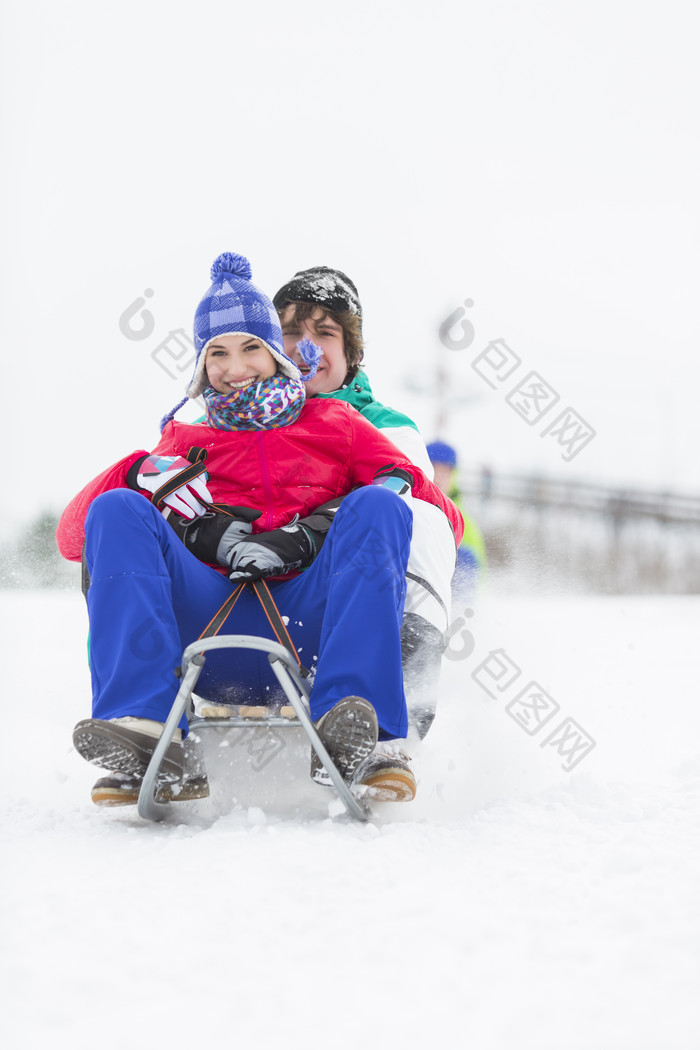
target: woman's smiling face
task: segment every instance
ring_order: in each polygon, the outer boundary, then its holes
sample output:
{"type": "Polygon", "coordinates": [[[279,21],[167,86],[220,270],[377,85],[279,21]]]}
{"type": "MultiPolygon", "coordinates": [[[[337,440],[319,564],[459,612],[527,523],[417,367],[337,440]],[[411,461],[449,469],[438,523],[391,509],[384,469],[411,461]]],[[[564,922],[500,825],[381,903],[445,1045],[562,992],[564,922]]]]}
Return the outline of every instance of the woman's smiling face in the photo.
{"type": "Polygon", "coordinates": [[[219,393],[229,393],[235,390],[241,390],[263,379],[272,377],[277,372],[277,362],[265,345],[258,338],[245,334],[236,333],[216,337],[208,346],[206,352],[206,371],[210,385],[219,393]]]}

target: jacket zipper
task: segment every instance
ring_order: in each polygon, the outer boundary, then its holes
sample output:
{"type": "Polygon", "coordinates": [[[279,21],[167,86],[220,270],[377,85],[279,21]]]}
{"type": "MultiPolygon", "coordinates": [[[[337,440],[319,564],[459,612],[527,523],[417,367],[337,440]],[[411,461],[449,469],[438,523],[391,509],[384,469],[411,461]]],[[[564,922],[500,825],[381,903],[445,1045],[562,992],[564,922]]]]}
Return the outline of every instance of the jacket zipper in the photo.
{"type": "Polygon", "coordinates": [[[256,436],[258,445],[259,457],[261,467],[265,497],[267,506],[264,520],[265,522],[264,531],[270,531],[273,526],[273,513],[274,507],[272,495],[272,489],[265,450],[264,443],[264,436],[262,432],[258,432],[256,436]]]}

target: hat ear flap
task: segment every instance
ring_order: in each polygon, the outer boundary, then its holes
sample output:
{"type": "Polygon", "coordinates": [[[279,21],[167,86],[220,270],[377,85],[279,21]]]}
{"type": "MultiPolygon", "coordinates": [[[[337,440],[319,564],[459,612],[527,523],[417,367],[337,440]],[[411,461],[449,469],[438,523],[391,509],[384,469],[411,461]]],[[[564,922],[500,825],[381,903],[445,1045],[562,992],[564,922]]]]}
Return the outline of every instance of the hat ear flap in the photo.
{"type": "Polygon", "coordinates": [[[189,399],[186,395],[172,410],[161,419],[160,426],[160,431],[162,432],[167,424],[171,421],[179,409],[185,405],[189,399]]]}

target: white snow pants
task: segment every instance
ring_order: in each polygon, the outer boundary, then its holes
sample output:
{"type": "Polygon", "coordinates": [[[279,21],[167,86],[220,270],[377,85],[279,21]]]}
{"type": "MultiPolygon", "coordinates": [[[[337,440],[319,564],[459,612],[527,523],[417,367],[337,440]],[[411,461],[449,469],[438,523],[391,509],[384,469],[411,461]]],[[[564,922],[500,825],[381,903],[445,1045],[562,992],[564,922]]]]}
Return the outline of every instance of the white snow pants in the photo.
{"type": "Polygon", "coordinates": [[[413,535],[407,570],[407,592],[401,631],[403,674],[410,734],[424,738],[434,719],[438,700],[441,664],[446,632],[449,626],[451,603],[451,583],[456,561],[456,546],[453,531],[445,514],[436,506],[415,498],[411,500],[413,511],[413,535]]]}
{"type": "Polygon", "coordinates": [[[456,562],[456,546],[454,533],[447,517],[439,508],[415,497],[412,501],[413,517],[413,535],[407,571],[407,590],[404,614],[414,613],[422,617],[444,634],[449,626],[451,602],[451,584],[456,562]]]}

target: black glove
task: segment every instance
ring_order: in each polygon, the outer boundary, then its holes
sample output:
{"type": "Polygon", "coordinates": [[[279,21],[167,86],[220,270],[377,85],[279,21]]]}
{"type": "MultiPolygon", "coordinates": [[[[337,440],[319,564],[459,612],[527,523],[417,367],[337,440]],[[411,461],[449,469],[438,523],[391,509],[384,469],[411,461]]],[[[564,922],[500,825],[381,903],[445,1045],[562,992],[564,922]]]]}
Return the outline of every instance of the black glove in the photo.
{"type": "Polygon", "coordinates": [[[270,575],[283,575],[293,570],[305,567],[313,561],[320,550],[344,497],[337,497],[325,503],[304,518],[295,517],[287,526],[238,540],[231,533],[222,538],[219,549],[219,562],[231,566],[231,579],[254,579],[270,575]],[[227,537],[232,540],[226,552],[227,537]]]}
{"type": "Polygon", "coordinates": [[[262,512],[251,508],[218,504],[212,504],[212,510],[193,520],[188,520],[174,514],[169,516],[167,520],[184,544],[200,560],[209,564],[228,564],[224,553],[221,558],[217,556],[221,544],[224,552],[235,542],[250,535],[253,521],[260,517],[262,512]]]}
{"type": "Polygon", "coordinates": [[[310,564],[317,552],[311,529],[304,527],[296,516],[289,524],[280,528],[243,538],[236,538],[228,533],[221,541],[219,555],[223,554],[226,544],[225,559],[232,571],[228,574],[230,580],[251,580],[273,575],[282,575],[310,564]]]}

